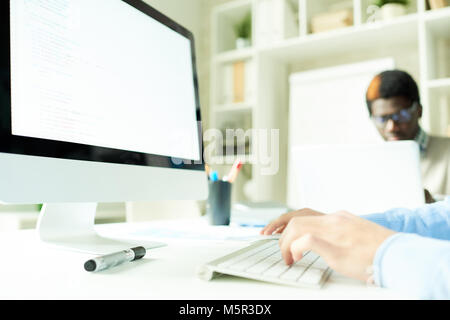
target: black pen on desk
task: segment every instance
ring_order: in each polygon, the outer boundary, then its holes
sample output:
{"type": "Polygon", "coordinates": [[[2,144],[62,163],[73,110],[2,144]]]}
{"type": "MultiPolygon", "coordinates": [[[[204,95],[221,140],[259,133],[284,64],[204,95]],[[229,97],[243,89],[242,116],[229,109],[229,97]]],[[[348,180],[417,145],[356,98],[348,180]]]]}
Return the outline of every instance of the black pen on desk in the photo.
{"type": "Polygon", "coordinates": [[[122,264],[128,262],[134,261],[140,259],[145,256],[146,252],[145,248],[141,246],[132,248],[113,253],[106,255],[101,256],[88,260],[84,265],[85,270],[91,272],[96,272],[104,270],[109,269],[122,264]]]}

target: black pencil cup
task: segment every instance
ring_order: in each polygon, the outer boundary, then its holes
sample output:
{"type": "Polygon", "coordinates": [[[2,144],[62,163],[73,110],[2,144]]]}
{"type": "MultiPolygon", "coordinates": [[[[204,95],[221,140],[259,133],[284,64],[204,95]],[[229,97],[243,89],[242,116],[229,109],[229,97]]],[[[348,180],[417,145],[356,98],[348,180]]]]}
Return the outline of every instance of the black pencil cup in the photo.
{"type": "Polygon", "coordinates": [[[210,225],[230,225],[231,207],[231,196],[232,184],[228,182],[219,180],[217,181],[209,181],[209,187],[208,208],[207,213],[210,225]]]}

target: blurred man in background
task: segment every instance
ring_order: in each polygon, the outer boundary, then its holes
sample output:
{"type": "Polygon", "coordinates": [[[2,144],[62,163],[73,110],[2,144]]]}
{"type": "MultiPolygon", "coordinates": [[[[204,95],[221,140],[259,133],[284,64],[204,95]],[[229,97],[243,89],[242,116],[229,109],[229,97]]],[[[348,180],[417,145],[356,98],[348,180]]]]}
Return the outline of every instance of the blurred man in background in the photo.
{"type": "Polygon", "coordinates": [[[422,107],[418,87],[415,81],[408,73],[398,70],[384,71],[375,77],[369,85],[366,95],[367,106],[371,117],[378,131],[385,141],[414,140],[419,144],[421,155],[421,165],[423,182],[427,203],[434,202],[433,197],[438,197],[450,194],[450,138],[429,135],[421,128],[419,121],[422,116],[422,107]]]}

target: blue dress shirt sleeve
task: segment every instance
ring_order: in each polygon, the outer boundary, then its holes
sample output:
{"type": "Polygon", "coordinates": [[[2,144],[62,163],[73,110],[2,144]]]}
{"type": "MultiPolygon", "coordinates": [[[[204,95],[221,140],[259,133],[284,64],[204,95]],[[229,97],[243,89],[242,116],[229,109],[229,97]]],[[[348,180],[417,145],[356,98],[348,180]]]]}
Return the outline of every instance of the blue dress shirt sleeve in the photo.
{"type": "Polygon", "coordinates": [[[412,233],[436,239],[450,240],[450,197],[448,197],[443,201],[434,203],[412,210],[399,208],[390,210],[383,213],[374,214],[362,216],[364,218],[394,231],[406,233],[412,233]]]}
{"type": "Polygon", "coordinates": [[[450,202],[450,197],[444,201],[424,206],[415,210],[401,209],[393,209],[384,213],[368,215],[362,217],[385,227],[398,232],[384,241],[377,251],[373,262],[374,278],[376,284],[383,287],[400,290],[421,299],[450,299],[450,240],[450,202]]]}
{"type": "Polygon", "coordinates": [[[450,242],[448,241],[427,238],[414,234],[396,233],[385,241],[378,249],[373,262],[375,283],[380,286],[397,290],[402,291],[407,295],[413,298],[426,299],[450,299],[450,242]]]}

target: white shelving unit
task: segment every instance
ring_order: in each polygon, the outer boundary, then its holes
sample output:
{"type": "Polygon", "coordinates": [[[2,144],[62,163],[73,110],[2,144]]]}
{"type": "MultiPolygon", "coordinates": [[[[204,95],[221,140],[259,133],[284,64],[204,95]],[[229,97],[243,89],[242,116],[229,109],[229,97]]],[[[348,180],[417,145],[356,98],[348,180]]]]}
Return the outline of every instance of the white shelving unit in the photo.
{"type": "Polygon", "coordinates": [[[450,136],[450,7],[430,10],[426,0],[411,0],[406,15],[385,21],[371,21],[367,10],[372,0],[234,0],[215,7],[212,12],[211,104],[211,128],[223,129],[244,123],[244,129],[279,129],[280,147],[278,175],[262,175],[265,165],[256,153],[236,156],[232,155],[215,155],[209,161],[221,161],[225,164],[216,167],[222,172],[226,172],[237,157],[241,157],[247,163],[234,191],[234,199],[260,201],[265,200],[286,201],[286,177],[289,95],[288,79],[291,73],[344,64],[389,57],[394,58],[397,67],[409,71],[420,85],[424,112],[421,125],[430,133],[450,136]],[[252,65],[245,75],[249,81],[245,83],[252,95],[237,103],[223,98],[230,86],[225,79],[230,79],[230,67],[241,62],[252,65]],[[314,15],[331,11],[350,10],[353,15],[349,26],[313,34],[311,24],[314,15]],[[250,12],[252,16],[252,47],[235,50],[235,36],[232,27],[250,12]],[[265,12],[270,12],[270,18],[265,12]]]}

